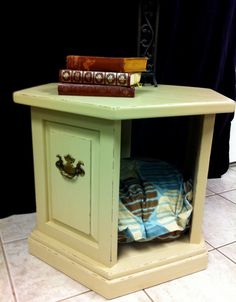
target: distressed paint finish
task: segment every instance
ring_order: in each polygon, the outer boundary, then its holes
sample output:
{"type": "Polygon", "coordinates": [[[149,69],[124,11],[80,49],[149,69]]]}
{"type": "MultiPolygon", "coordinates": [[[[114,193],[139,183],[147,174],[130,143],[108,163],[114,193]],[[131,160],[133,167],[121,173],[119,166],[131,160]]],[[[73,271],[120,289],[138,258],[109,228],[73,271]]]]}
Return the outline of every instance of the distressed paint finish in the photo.
{"type": "Polygon", "coordinates": [[[210,89],[164,85],[160,85],[156,88],[147,86],[137,89],[135,99],[122,98],[57,96],[57,83],[52,83],[14,92],[14,102],[32,106],[32,126],[37,214],[37,224],[29,239],[29,249],[32,254],[107,298],[113,298],[207,268],[207,252],[201,230],[207,175],[215,115],[219,113],[234,111],[235,103],[230,99],[210,89]],[[158,244],[153,242],[123,245],[118,245],[117,238],[120,156],[125,157],[130,155],[131,125],[132,119],[140,118],[167,117],[173,116],[190,116],[188,144],[189,148],[186,152],[186,165],[192,172],[194,179],[194,192],[193,199],[194,209],[190,234],[168,243],[158,244]],[[68,154],[75,158],[75,163],[80,160],[84,163],[85,175],[74,180],[64,179],[55,165],[57,159],[56,155],[64,156],[68,154]]]}
{"type": "Polygon", "coordinates": [[[49,235],[58,240],[64,242],[69,246],[107,265],[116,262],[117,242],[117,225],[119,177],[119,161],[120,121],[101,120],[40,109],[32,108],[32,128],[33,138],[37,212],[38,221],[37,226],[38,230],[49,235]],[[56,166],[57,154],[64,155],[70,154],[77,159],[84,162],[85,175],[76,179],[68,179],[62,176],[56,166]]]}
{"type": "Polygon", "coordinates": [[[182,116],[191,115],[211,114],[227,112],[233,112],[235,107],[234,101],[210,89],[205,88],[163,85],[158,85],[158,87],[148,86],[144,86],[140,88],[136,88],[136,94],[135,98],[129,99],[118,97],[107,97],[59,96],[57,93],[57,83],[52,83],[31,88],[19,91],[14,93],[14,98],[17,103],[66,112],[89,116],[115,120],[158,117],[182,116]]]}

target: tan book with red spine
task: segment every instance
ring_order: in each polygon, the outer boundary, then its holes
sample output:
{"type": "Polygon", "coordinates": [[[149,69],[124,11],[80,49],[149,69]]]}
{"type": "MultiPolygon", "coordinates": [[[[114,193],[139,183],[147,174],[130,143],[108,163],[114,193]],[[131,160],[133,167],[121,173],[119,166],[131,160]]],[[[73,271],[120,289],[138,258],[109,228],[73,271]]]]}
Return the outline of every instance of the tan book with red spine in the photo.
{"type": "Polygon", "coordinates": [[[68,69],[94,71],[101,71],[124,72],[141,72],[146,71],[147,62],[148,58],[146,57],[110,57],[88,56],[68,55],[66,58],[66,68],[68,69]]]}

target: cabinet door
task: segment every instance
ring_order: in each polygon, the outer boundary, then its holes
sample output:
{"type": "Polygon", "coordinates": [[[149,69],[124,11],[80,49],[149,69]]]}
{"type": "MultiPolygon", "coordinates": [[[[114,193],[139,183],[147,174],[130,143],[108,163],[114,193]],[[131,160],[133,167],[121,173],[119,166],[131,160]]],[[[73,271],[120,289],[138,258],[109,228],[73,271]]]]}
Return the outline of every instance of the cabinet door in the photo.
{"type": "Polygon", "coordinates": [[[96,240],[98,239],[97,228],[97,222],[98,190],[96,181],[99,171],[99,132],[92,130],[60,124],[53,122],[46,122],[46,137],[48,168],[48,180],[50,196],[50,207],[49,211],[51,219],[72,228],[85,234],[90,235],[96,240]],[[80,169],[82,174],[77,175],[76,171],[80,169]]]}
{"type": "Polygon", "coordinates": [[[32,109],[32,121],[35,173],[37,213],[37,229],[49,236],[86,255],[107,265],[116,262],[117,240],[117,224],[119,176],[120,122],[112,121],[37,109],[32,109]]]}

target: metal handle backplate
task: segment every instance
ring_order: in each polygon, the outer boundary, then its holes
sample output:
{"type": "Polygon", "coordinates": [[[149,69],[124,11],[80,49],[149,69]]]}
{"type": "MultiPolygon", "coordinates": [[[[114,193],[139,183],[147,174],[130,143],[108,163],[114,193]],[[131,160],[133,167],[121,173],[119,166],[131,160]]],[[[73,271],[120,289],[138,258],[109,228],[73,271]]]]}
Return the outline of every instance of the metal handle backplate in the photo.
{"type": "Polygon", "coordinates": [[[58,155],[57,154],[58,159],[55,164],[56,166],[59,170],[62,175],[67,178],[72,179],[79,176],[84,176],[85,174],[85,172],[81,166],[84,166],[84,164],[82,161],[78,161],[76,165],[74,166],[75,159],[70,155],[69,154],[65,156],[64,155],[65,162],[65,164],[62,158],[62,156],[58,155]]]}

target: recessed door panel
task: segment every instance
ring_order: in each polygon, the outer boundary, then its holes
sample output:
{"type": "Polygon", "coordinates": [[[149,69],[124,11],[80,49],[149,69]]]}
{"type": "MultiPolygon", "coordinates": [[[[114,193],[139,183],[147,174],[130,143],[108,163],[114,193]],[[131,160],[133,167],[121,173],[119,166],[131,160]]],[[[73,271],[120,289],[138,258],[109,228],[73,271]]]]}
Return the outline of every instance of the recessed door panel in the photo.
{"type": "Polygon", "coordinates": [[[96,157],[98,146],[99,132],[82,128],[49,122],[46,122],[47,133],[48,168],[49,200],[49,212],[50,220],[55,220],[87,235],[92,235],[92,228],[96,233],[96,227],[93,228],[91,218],[91,212],[95,210],[92,206],[92,197],[96,199],[96,194],[91,193],[93,189],[92,182],[92,173],[96,174],[96,157]]]}

